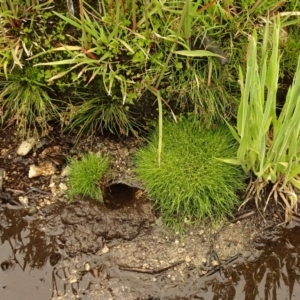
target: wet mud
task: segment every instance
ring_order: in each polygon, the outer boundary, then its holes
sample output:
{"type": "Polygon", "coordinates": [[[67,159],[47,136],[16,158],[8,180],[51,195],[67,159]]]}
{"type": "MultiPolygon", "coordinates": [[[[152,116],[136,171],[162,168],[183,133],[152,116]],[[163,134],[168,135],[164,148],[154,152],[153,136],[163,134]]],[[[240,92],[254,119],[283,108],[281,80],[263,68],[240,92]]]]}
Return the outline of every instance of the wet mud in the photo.
{"type": "MultiPolygon", "coordinates": [[[[1,168],[5,170],[3,178],[3,188],[0,192],[0,300],[22,299],[26,300],[93,299],[146,299],[150,300],[173,299],[297,299],[300,294],[299,287],[300,270],[298,261],[300,246],[299,223],[295,219],[288,224],[276,225],[282,221],[277,208],[271,209],[267,220],[263,220],[254,210],[246,211],[230,222],[225,222],[216,228],[210,224],[206,226],[187,226],[187,232],[182,236],[170,231],[162,225],[160,217],[153,210],[153,204],[144,194],[141,187],[131,178],[132,163],[126,159],[130,157],[132,143],[101,140],[95,142],[94,150],[107,148],[116,159],[114,178],[107,185],[104,191],[105,204],[100,204],[90,199],[79,197],[71,203],[54,187],[63,186],[65,180],[61,173],[62,167],[57,163],[57,173],[50,177],[28,178],[28,165],[41,159],[39,153],[33,152],[24,157],[18,157],[15,153],[16,143],[2,139],[0,160],[1,168]]],[[[75,152],[62,143],[60,148],[71,153],[75,152]]],[[[58,153],[51,157],[56,162],[62,155],[58,153]]],[[[52,147],[58,142],[53,139],[48,148],[52,147]]]]}
{"type": "MultiPolygon", "coordinates": [[[[211,260],[199,267],[185,258],[172,262],[168,261],[168,253],[161,253],[151,261],[146,256],[142,259],[147,247],[155,249],[154,243],[161,244],[166,237],[151,226],[154,219],[149,201],[141,202],[136,205],[114,210],[97,205],[83,198],[70,205],[63,202],[56,203],[39,210],[35,216],[29,216],[26,210],[9,208],[3,202],[1,206],[0,217],[1,240],[0,247],[0,279],[1,299],[140,299],[291,299],[300,295],[299,284],[300,274],[299,265],[300,239],[298,225],[291,228],[278,227],[267,229],[252,241],[258,251],[248,258],[238,255],[220,261],[217,252],[211,251],[211,260]],[[124,264],[126,256],[131,256],[130,265],[124,264]],[[132,243],[136,246],[132,252],[132,243]],[[161,261],[155,261],[159,257],[161,261]]],[[[173,241],[168,242],[175,247],[173,241]]],[[[157,244],[156,249],[161,249],[157,244]]]]}

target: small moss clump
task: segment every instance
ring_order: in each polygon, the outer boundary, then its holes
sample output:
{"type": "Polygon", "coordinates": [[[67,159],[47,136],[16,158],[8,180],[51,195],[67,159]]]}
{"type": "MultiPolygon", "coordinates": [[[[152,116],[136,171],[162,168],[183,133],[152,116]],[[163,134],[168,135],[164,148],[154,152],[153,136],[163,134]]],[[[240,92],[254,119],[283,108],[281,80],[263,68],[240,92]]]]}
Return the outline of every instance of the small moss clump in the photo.
{"type": "Polygon", "coordinates": [[[164,222],[177,230],[182,228],[185,220],[194,221],[203,221],[208,218],[218,222],[226,216],[231,214],[232,207],[239,203],[238,190],[244,189],[245,176],[242,170],[234,166],[225,163],[218,159],[230,158],[236,156],[237,145],[227,127],[222,125],[213,129],[207,129],[194,122],[184,120],[177,124],[166,122],[163,128],[163,144],[161,162],[161,167],[158,166],[158,135],[155,131],[151,137],[147,146],[139,150],[136,155],[136,165],[138,177],[143,181],[150,197],[155,200],[156,205],[161,211],[164,222]]]}
{"type": "Polygon", "coordinates": [[[107,171],[109,164],[109,159],[96,154],[92,153],[85,155],[79,160],[71,158],[69,161],[70,170],[69,175],[69,186],[68,195],[71,201],[73,200],[76,195],[88,196],[100,202],[103,202],[103,197],[102,192],[100,186],[100,181],[105,171],[107,171]]]}

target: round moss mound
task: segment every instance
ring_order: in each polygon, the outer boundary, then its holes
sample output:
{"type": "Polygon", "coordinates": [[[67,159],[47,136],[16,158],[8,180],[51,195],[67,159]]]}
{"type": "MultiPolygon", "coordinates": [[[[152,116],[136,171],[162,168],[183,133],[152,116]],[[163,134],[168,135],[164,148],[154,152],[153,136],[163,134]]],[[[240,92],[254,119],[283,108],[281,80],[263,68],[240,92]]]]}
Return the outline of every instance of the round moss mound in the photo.
{"type": "Polygon", "coordinates": [[[213,129],[207,129],[194,122],[184,120],[179,123],[165,122],[163,129],[163,144],[161,160],[161,166],[158,165],[158,133],[154,132],[150,138],[147,146],[139,150],[136,155],[136,166],[139,179],[145,183],[146,190],[161,211],[164,222],[178,230],[186,220],[193,221],[203,221],[208,218],[217,222],[227,215],[231,215],[232,207],[239,203],[238,190],[244,189],[245,174],[240,168],[223,162],[219,159],[236,157],[237,144],[226,126],[222,125],[213,129]]]}
{"type": "Polygon", "coordinates": [[[80,195],[90,197],[100,202],[103,202],[103,197],[102,192],[100,186],[100,181],[102,177],[107,170],[109,166],[109,161],[108,157],[102,156],[100,154],[90,153],[82,156],[81,160],[70,158],[69,161],[69,166],[70,168],[68,182],[69,186],[68,195],[71,201],[73,201],[75,196],[80,195]]]}

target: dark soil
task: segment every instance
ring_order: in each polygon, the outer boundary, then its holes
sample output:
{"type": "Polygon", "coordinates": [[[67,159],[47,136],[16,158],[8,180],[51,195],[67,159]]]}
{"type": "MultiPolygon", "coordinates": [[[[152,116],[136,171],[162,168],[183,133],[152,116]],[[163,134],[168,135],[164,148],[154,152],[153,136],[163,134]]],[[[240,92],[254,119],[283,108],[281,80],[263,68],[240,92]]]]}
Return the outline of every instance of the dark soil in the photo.
{"type": "Polygon", "coordinates": [[[141,142],[130,138],[122,140],[98,137],[91,141],[82,139],[78,145],[73,146],[73,136],[63,136],[55,132],[25,156],[16,155],[16,150],[20,143],[15,137],[13,130],[0,133],[0,168],[5,171],[0,198],[0,290],[1,300],[82,299],[158,299],[290,299],[299,295],[297,284],[300,278],[298,264],[300,238],[297,218],[288,224],[275,227],[283,221],[281,209],[270,206],[265,220],[253,209],[242,211],[236,222],[226,221],[217,228],[209,224],[205,226],[187,226],[186,234],[180,235],[172,232],[163,226],[159,215],[153,212],[152,203],[143,192],[142,185],[134,179],[132,155],[141,142]],[[80,196],[70,204],[64,196],[68,181],[65,176],[65,155],[74,156],[86,151],[109,153],[113,162],[113,172],[107,179],[105,206],[80,196]],[[39,164],[50,160],[57,169],[54,175],[28,178],[29,164],[39,164]]]}

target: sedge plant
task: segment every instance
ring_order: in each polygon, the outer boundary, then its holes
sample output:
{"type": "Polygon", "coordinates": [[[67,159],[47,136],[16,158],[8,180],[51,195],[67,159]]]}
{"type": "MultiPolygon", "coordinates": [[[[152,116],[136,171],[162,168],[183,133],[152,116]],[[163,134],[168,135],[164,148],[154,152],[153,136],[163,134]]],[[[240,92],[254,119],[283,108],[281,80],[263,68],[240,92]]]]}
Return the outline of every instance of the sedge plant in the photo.
{"type": "Polygon", "coordinates": [[[212,220],[217,223],[230,214],[233,207],[240,202],[236,192],[244,188],[244,175],[242,169],[225,163],[216,158],[223,157],[230,157],[237,151],[237,144],[225,124],[209,130],[198,122],[184,118],[177,123],[169,121],[164,122],[164,130],[161,161],[160,166],[157,160],[157,149],[159,141],[157,132],[153,132],[147,145],[138,151],[135,158],[137,176],[145,185],[148,194],[155,202],[156,206],[161,213],[163,220],[167,225],[176,230],[182,230],[186,221],[193,223],[201,221],[212,220]]]}
{"type": "Polygon", "coordinates": [[[280,61],[279,43],[281,26],[280,18],[267,20],[261,45],[259,45],[256,31],[251,35],[248,51],[247,68],[245,80],[241,69],[239,75],[239,80],[241,91],[241,99],[237,116],[237,127],[228,125],[233,135],[239,143],[236,159],[232,159],[227,161],[241,166],[246,173],[252,173],[254,178],[249,185],[245,203],[254,198],[257,208],[262,200],[262,196],[266,190],[266,186],[271,183],[273,187],[267,197],[264,211],[272,197],[276,203],[280,200],[285,203],[285,221],[289,220],[297,208],[297,196],[296,192],[300,187],[300,141],[299,137],[300,131],[300,58],[299,58],[293,81],[287,93],[283,107],[278,115],[277,106],[277,95],[280,61]]]}
{"type": "Polygon", "coordinates": [[[68,123],[66,130],[72,130],[79,127],[76,140],[81,137],[84,132],[92,136],[95,132],[99,132],[102,134],[105,132],[109,132],[118,136],[127,135],[130,133],[135,134],[135,128],[139,127],[127,105],[123,105],[121,101],[108,96],[104,97],[99,93],[93,92],[76,92],[76,96],[80,99],[80,103],[70,106],[70,112],[68,115],[68,123]]]}
{"type": "Polygon", "coordinates": [[[2,109],[1,120],[3,125],[5,123],[10,124],[14,123],[18,125],[18,131],[21,136],[27,136],[33,134],[42,136],[47,135],[52,128],[49,124],[49,121],[59,118],[59,111],[54,99],[50,97],[51,88],[37,80],[37,70],[28,66],[22,70],[16,70],[11,74],[9,76],[7,80],[4,77],[4,73],[0,78],[0,83],[1,87],[0,96],[0,104],[2,109]]]}
{"type": "Polygon", "coordinates": [[[89,197],[96,200],[96,201],[103,202],[103,196],[101,188],[101,180],[104,174],[107,170],[109,166],[109,161],[108,157],[107,157],[93,153],[88,153],[90,154],[83,155],[80,160],[73,158],[69,158],[69,165],[70,169],[68,177],[68,183],[69,187],[68,194],[70,201],[73,201],[75,196],[80,195],[85,197],[89,197]]]}

